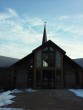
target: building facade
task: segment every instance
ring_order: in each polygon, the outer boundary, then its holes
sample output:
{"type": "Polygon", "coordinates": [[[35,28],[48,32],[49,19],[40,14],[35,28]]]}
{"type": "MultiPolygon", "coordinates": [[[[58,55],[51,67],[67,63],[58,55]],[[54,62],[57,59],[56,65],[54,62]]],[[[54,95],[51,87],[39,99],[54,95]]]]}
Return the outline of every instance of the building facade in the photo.
{"type": "Polygon", "coordinates": [[[27,88],[44,89],[49,89],[66,88],[82,88],[83,84],[83,68],[81,67],[66,55],[66,52],[58,46],[53,42],[51,40],[47,41],[46,28],[46,26],[44,26],[44,31],[43,36],[42,45],[41,45],[37,48],[32,51],[32,53],[31,53],[11,66],[9,69],[11,74],[11,84],[13,88],[27,88]]]}

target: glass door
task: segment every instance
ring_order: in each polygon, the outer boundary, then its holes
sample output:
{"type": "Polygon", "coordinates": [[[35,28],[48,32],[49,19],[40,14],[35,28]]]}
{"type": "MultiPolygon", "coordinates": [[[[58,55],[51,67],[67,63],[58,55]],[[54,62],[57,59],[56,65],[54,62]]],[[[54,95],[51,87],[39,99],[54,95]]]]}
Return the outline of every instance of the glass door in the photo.
{"type": "Polygon", "coordinates": [[[47,89],[51,89],[55,88],[55,74],[54,70],[43,70],[42,77],[42,88],[47,89]]]}

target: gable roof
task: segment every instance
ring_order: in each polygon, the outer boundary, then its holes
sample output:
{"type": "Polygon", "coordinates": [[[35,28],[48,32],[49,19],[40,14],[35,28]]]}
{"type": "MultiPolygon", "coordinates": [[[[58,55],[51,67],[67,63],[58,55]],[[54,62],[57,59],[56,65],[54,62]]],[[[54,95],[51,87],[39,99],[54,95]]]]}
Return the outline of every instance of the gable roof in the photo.
{"type": "Polygon", "coordinates": [[[82,67],[83,67],[83,58],[76,58],[78,59],[73,59],[74,61],[82,67]]]}
{"type": "Polygon", "coordinates": [[[28,54],[28,55],[21,59],[17,62],[10,66],[15,66],[19,65],[23,62],[29,59],[34,56],[34,53],[43,47],[48,45],[48,44],[52,45],[58,49],[64,54],[66,53],[66,52],[53,42],[50,40],[45,43],[46,44],[41,45],[32,51],[32,53],[28,54]]]}
{"type": "Polygon", "coordinates": [[[69,57],[66,55],[63,57],[75,67],[79,67],[82,71],[83,69],[78,63],[77,63],[69,57]]]}
{"type": "Polygon", "coordinates": [[[78,67],[83,70],[83,68],[73,60],[66,55],[65,54],[66,52],[53,42],[50,40],[45,43],[46,44],[41,45],[32,51],[33,52],[29,54],[23,58],[19,60],[19,61],[12,65],[12,66],[16,66],[21,64],[25,61],[33,57],[35,52],[42,48],[43,46],[47,46],[49,44],[53,45],[55,47],[61,51],[64,55],[64,57],[67,61],[71,63],[76,67],[78,67]]]}
{"type": "Polygon", "coordinates": [[[53,42],[50,40],[48,40],[45,44],[41,45],[32,51],[35,52],[42,48],[43,47],[47,46],[48,44],[52,45],[64,54],[67,53],[65,51],[53,42]]]}
{"type": "Polygon", "coordinates": [[[17,62],[10,66],[13,67],[11,66],[16,66],[21,64],[25,61],[33,57],[33,55],[35,54],[32,53],[28,54],[28,55],[21,59],[17,62]]]}
{"type": "Polygon", "coordinates": [[[0,56],[0,68],[6,68],[12,65],[13,64],[14,64],[18,61],[20,60],[18,59],[5,56],[0,56]]]}

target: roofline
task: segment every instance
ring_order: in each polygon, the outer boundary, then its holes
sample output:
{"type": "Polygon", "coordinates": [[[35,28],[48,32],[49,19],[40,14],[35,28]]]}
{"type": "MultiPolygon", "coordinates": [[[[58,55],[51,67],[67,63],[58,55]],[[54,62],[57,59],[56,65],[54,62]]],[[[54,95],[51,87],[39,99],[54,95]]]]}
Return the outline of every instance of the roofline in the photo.
{"type": "Polygon", "coordinates": [[[47,45],[48,43],[49,42],[56,46],[60,51],[63,51],[61,52],[65,54],[66,52],[61,48],[53,42],[50,40],[47,41],[47,42],[42,45],[41,45],[32,51],[33,52],[35,52],[43,46],[47,45]]]}
{"type": "Polygon", "coordinates": [[[26,58],[31,56],[32,55],[34,54],[32,53],[29,54],[18,61],[10,66],[10,67],[14,67],[13,66],[18,64],[22,61],[26,59],[26,58]]]}
{"type": "Polygon", "coordinates": [[[67,58],[77,66],[79,66],[79,69],[80,67],[83,71],[83,67],[82,67],[72,59],[66,55],[64,56],[67,58]]]}

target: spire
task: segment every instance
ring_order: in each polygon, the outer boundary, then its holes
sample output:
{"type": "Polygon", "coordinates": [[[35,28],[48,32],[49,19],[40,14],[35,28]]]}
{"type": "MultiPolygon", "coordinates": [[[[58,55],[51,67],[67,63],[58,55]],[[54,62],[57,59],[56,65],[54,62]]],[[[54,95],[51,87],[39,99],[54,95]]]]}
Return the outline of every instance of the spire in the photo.
{"type": "Polygon", "coordinates": [[[46,29],[46,22],[43,23],[45,23],[44,26],[44,30],[43,34],[42,45],[46,42],[47,42],[47,38],[46,29]]]}

